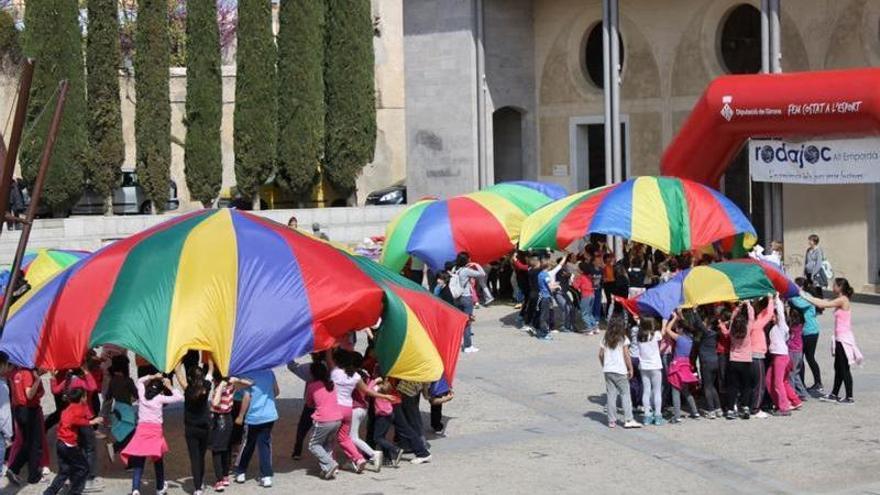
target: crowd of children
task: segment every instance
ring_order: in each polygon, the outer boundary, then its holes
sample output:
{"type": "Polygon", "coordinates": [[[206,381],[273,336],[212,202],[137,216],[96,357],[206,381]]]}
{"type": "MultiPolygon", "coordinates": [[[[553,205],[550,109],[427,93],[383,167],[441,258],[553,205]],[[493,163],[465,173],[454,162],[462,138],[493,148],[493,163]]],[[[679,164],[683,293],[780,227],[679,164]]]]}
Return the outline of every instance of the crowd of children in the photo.
{"type": "MultiPolygon", "coordinates": [[[[247,483],[248,466],[255,452],[259,458],[259,486],[273,486],[272,430],[280,415],[275,402],[280,390],[272,370],[251,372],[239,377],[223,377],[215,372],[209,353],[189,352],[173,374],[162,374],[140,359],[136,379],[131,377],[128,352],[106,345],[100,356],[93,351],[81,369],[52,372],[50,382],[56,405],[55,411],[44,419],[41,401],[44,394],[42,371],[12,367],[6,354],[0,351],[0,448],[8,483],[15,486],[47,482],[46,494],[64,493],[75,494],[101,491],[97,451],[100,440],[106,437],[108,457],[132,473],[131,494],[139,495],[148,460],[155,470],[155,492],[168,493],[164,459],[169,450],[164,433],[163,419],[166,406],[183,402],[183,429],[195,495],[201,495],[209,484],[205,457],[211,452],[214,492],[223,492],[234,482],[247,483]],[[57,475],[49,471],[48,431],[57,428],[55,447],[57,475]]],[[[292,458],[300,460],[305,443],[317,461],[322,478],[333,479],[341,467],[360,474],[366,467],[378,472],[384,466],[398,466],[407,452],[413,465],[426,463],[432,460],[419,411],[420,397],[426,397],[431,403],[431,429],[438,435],[443,433],[442,404],[454,396],[444,380],[430,385],[380,377],[377,363],[368,347],[367,359],[354,350],[342,348],[312,355],[312,362],[287,366],[306,382],[304,401],[292,458]],[[345,462],[334,455],[338,444],[345,462]]]]}
{"type": "MultiPolygon", "coordinates": [[[[606,381],[608,426],[617,426],[617,398],[621,399],[625,428],[637,428],[643,425],[659,425],[682,422],[682,397],[687,406],[690,418],[729,419],[776,416],[789,416],[811,397],[839,404],[854,404],[851,366],[861,364],[862,357],[852,332],[850,298],[854,292],[845,278],[837,278],[832,282],[833,299],[827,300],[814,297],[805,291],[786,302],[772,293],[755,301],[723,303],[678,311],[666,321],[631,316],[625,313],[612,317],[600,344],[599,355],[606,381]],[[808,388],[804,385],[804,335],[807,327],[818,336],[817,309],[834,309],[834,329],[832,353],[834,358],[834,386],[828,394],[824,391],[818,365],[812,366],[814,384],[808,388]],[[642,424],[635,421],[634,411],[642,411],[642,424]]],[[[806,287],[806,279],[798,278],[797,282],[806,287]]]]}

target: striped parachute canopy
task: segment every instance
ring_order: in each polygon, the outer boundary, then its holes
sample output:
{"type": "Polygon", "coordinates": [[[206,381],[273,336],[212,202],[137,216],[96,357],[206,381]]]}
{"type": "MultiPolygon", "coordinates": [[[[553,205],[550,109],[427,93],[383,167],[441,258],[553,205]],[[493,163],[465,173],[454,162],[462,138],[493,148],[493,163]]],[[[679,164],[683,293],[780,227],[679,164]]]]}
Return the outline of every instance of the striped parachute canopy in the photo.
{"type": "Polygon", "coordinates": [[[666,177],[640,177],[616,184],[575,194],[549,204],[529,216],[523,223],[520,238],[520,249],[565,249],[588,234],[601,234],[617,236],[651,246],[666,253],[677,254],[696,250],[722,240],[740,239],[747,251],[757,240],[755,229],[740,209],[731,201],[716,191],[692,181],[666,177]]]}
{"type": "MultiPolygon", "coordinates": [[[[28,282],[33,286],[38,286],[59,272],[69,267],[90,254],[86,251],[51,249],[39,249],[35,251],[27,252],[23,258],[21,268],[28,282]]],[[[10,276],[10,270],[0,271],[0,294],[4,291],[10,276]]]]}
{"type": "Polygon", "coordinates": [[[402,270],[410,256],[420,259],[434,271],[442,270],[446,262],[454,261],[457,253],[465,251],[469,253],[472,261],[483,264],[497,260],[513,250],[520,235],[521,224],[527,216],[550,202],[565,196],[565,190],[559,185],[537,182],[517,181],[498,184],[476,192],[443,200],[422,200],[408,207],[390,223],[386,230],[386,238],[380,262],[396,272],[402,270]]]}
{"type": "Polygon", "coordinates": [[[108,246],[25,294],[14,306],[0,343],[15,364],[30,368],[59,369],[80,367],[87,349],[104,344],[114,344],[135,352],[161,370],[170,371],[189,349],[210,351],[221,373],[234,375],[274,367],[306,353],[329,348],[346,333],[375,325],[382,313],[383,289],[365,274],[351,258],[328,244],[246,212],[224,209],[204,210],[182,215],[108,246]]]}

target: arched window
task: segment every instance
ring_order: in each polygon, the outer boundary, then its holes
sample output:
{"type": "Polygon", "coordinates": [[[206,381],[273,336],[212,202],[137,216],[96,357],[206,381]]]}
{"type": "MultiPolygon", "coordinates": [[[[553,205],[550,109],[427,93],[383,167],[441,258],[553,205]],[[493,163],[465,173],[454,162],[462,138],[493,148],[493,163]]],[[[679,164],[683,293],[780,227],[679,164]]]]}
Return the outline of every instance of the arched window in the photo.
{"type": "Polygon", "coordinates": [[[759,10],[750,4],[742,4],[731,10],[722,23],[719,48],[722,66],[725,71],[732,74],[750,74],[760,72],[762,63],[761,48],[761,15],[759,10]]]}
{"type": "MultiPolygon", "coordinates": [[[[604,88],[603,26],[603,22],[597,22],[590,30],[587,35],[584,45],[583,62],[584,71],[587,78],[593,85],[599,88],[604,88]]],[[[620,65],[623,66],[624,62],[624,49],[622,39],[622,35],[619,38],[619,57],[620,65]]]]}

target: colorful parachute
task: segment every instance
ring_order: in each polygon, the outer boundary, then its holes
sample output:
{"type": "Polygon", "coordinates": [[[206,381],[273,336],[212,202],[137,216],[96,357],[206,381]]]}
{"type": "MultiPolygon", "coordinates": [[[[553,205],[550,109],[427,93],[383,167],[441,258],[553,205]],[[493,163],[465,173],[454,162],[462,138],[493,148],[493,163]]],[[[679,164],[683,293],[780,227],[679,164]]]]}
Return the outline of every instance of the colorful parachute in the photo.
{"type": "Polygon", "coordinates": [[[110,342],[139,354],[161,370],[169,371],[190,348],[211,351],[222,374],[237,374],[276,366],[309,352],[327,348],[348,332],[374,325],[382,313],[383,289],[361,271],[351,258],[329,245],[262,218],[236,210],[202,210],[183,215],[108,246],[24,295],[14,306],[0,343],[14,363],[28,367],[59,369],[81,366],[86,349],[110,342]]]}
{"type": "Polygon", "coordinates": [[[484,264],[497,260],[513,250],[519,237],[521,224],[527,216],[541,207],[565,195],[565,190],[559,185],[525,181],[517,181],[498,184],[476,192],[443,200],[424,200],[411,205],[390,223],[386,230],[386,239],[381,260],[382,264],[398,273],[402,269],[411,255],[419,259],[436,271],[441,270],[446,262],[453,261],[459,251],[468,251],[473,261],[484,264]]]}
{"type": "Polygon", "coordinates": [[[720,193],[698,183],[675,178],[661,177],[641,177],[616,184],[575,194],[545,206],[528,217],[523,223],[520,238],[520,249],[526,250],[539,248],[564,249],[588,234],[614,235],[652,246],[667,253],[676,254],[696,250],[720,240],[731,238],[736,239],[737,234],[744,234],[742,241],[748,250],[756,241],[755,229],[738,207],[720,193]]]}
{"type": "MultiPolygon", "coordinates": [[[[21,268],[28,282],[33,286],[40,285],[51,277],[89,255],[90,253],[86,251],[51,249],[39,249],[35,251],[27,252],[23,258],[21,268]]],[[[10,270],[0,271],[0,294],[4,291],[9,279],[10,270]]]]}
{"type": "Polygon", "coordinates": [[[467,315],[424,290],[421,286],[364,257],[356,256],[355,260],[364,272],[385,289],[385,307],[376,339],[375,348],[381,371],[385,375],[417,382],[432,382],[444,377],[449,384],[453,383],[464,330],[468,320],[467,315]]]}
{"type": "Polygon", "coordinates": [[[695,267],[683,271],[668,281],[655,287],[636,297],[622,301],[627,309],[636,314],[667,318],[679,307],[691,307],[707,304],[759,298],[772,293],[779,293],[782,297],[789,298],[799,294],[799,288],[782,271],[769,263],[752,259],[742,259],[695,267]]]}

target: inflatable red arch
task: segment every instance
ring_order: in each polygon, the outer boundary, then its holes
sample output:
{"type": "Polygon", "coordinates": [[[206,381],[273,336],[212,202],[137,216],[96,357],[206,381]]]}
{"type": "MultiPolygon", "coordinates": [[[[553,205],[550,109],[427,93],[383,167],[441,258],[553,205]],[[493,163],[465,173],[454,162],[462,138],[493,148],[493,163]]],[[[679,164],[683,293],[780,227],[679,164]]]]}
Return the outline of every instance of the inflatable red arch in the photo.
{"type": "Polygon", "coordinates": [[[689,179],[717,187],[726,169],[743,144],[751,137],[782,138],[855,137],[880,134],[880,68],[793,73],[722,76],[712,81],[694,107],[683,127],[665,150],[661,162],[661,174],[689,179]]]}

